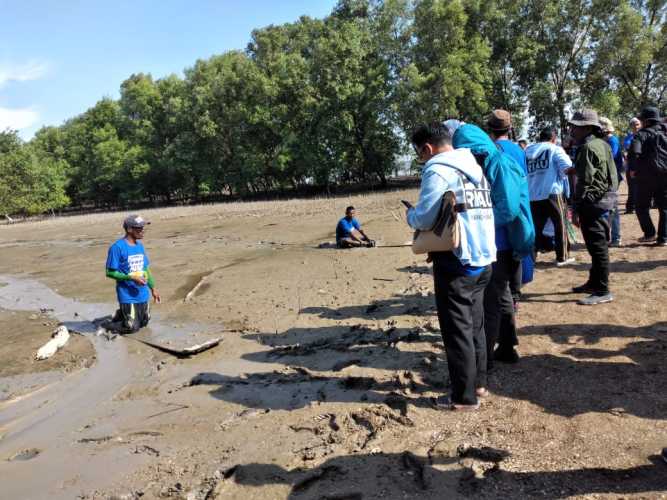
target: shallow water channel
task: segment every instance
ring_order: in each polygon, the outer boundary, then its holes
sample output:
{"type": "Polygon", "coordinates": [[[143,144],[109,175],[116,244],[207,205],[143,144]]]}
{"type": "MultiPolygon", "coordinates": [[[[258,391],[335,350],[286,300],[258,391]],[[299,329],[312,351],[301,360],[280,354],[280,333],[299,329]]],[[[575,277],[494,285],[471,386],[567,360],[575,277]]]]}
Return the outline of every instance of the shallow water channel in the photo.
{"type": "MultiPolygon", "coordinates": [[[[46,312],[73,332],[81,333],[90,340],[96,352],[96,361],[92,367],[62,376],[58,374],[50,378],[40,374],[27,374],[2,380],[5,384],[39,388],[19,397],[0,402],[0,498],[73,498],[76,493],[92,486],[107,483],[116,476],[141,463],[143,459],[138,455],[129,457],[119,451],[106,454],[102,468],[86,453],[77,454],[72,446],[81,436],[81,430],[103,425],[113,428],[123,424],[116,412],[121,410],[126,417],[146,414],[148,403],[134,401],[118,410],[119,403],[113,401],[113,396],[132,380],[137,370],[137,363],[131,363],[125,339],[117,338],[111,341],[105,336],[96,335],[97,326],[92,321],[113,312],[114,304],[90,304],[64,297],[38,281],[24,277],[0,275],[0,308],[4,310],[46,312]]],[[[178,332],[189,335],[203,325],[170,325],[153,318],[150,330],[168,336],[178,332]]]]}

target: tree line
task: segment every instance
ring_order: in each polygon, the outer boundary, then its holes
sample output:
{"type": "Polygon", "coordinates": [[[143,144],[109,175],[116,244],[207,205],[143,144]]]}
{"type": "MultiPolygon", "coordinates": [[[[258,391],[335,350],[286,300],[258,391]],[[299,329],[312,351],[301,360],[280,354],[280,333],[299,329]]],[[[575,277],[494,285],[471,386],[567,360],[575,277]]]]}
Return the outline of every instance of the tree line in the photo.
{"type": "Polygon", "coordinates": [[[667,89],[667,34],[664,23],[667,0],[341,0],[325,19],[302,17],[293,23],[254,30],[246,50],[226,52],[195,63],[182,74],[155,79],[149,74],[133,74],[120,85],[120,99],[103,98],[90,109],[58,126],[43,127],[30,142],[22,142],[14,131],[0,132],[0,212],[31,214],[68,207],[124,207],[136,202],[164,203],[300,189],[312,185],[325,187],[354,183],[385,183],[399,155],[406,153],[406,135],[418,123],[435,118],[455,117],[480,123],[491,109],[500,107],[511,110],[520,129],[523,121],[531,134],[548,124],[564,129],[571,109],[588,104],[623,126],[647,102],[663,108],[667,89]]]}

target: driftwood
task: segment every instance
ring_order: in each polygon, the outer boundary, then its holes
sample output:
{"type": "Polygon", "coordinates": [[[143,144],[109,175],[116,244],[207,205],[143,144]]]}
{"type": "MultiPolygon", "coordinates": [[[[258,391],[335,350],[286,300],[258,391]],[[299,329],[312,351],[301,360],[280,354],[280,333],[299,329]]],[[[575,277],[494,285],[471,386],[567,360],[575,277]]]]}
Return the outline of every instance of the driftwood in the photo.
{"type": "Polygon", "coordinates": [[[184,299],[184,302],[189,302],[205,282],[207,280],[208,276],[203,276],[195,285],[186,295],[184,299]]]}

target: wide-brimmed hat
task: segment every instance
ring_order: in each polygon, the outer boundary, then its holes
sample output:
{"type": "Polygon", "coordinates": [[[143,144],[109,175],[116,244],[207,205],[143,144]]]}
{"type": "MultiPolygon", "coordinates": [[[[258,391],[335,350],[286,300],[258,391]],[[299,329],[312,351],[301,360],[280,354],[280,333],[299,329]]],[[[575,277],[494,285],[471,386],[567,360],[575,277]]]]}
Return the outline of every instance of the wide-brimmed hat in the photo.
{"type": "Polygon", "coordinates": [[[500,131],[509,129],[512,126],[511,115],[509,111],[501,109],[496,109],[491,113],[487,119],[487,126],[490,130],[495,131],[500,131]]]}
{"type": "Polygon", "coordinates": [[[589,126],[593,126],[598,128],[602,128],[596,111],[592,109],[585,109],[575,113],[569,121],[570,124],[581,127],[589,126]]]}
{"type": "Polygon", "coordinates": [[[658,122],[662,120],[659,110],[655,107],[651,106],[648,106],[643,108],[638,118],[643,121],[656,121],[658,122]]]}
{"type": "Polygon", "coordinates": [[[601,127],[603,132],[607,133],[611,133],[615,132],[615,129],[612,122],[609,118],[605,117],[600,117],[599,120],[601,127]]]}

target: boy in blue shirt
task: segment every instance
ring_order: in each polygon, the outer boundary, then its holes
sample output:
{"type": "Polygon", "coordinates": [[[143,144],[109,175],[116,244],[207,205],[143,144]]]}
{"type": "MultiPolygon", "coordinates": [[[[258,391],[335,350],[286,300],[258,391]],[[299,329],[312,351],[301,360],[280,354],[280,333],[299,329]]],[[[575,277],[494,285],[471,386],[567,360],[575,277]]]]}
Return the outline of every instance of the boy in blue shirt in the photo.
{"type": "Polygon", "coordinates": [[[124,221],[123,225],[126,235],[112,244],[109,249],[106,264],[106,276],[116,281],[116,291],[119,304],[119,308],[108,328],[123,333],[133,333],[146,326],[150,319],[150,310],[149,303],[151,294],[155,302],[160,303],[160,296],[155,287],[155,283],[149,266],[150,262],[148,257],[140,240],[144,238],[144,226],[151,223],[136,215],[130,215],[124,221]]]}
{"type": "Polygon", "coordinates": [[[370,239],[361,228],[361,225],[355,217],[355,208],[349,205],[346,209],[345,216],[338,223],[336,229],[336,243],[338,248],[349,248],[365,246],[370,247],[375,246],[375,241],[370,239]]]}

